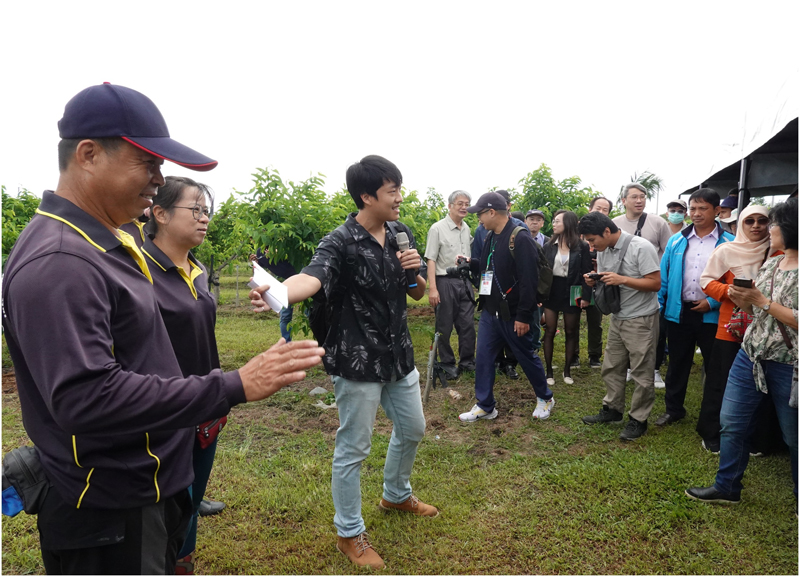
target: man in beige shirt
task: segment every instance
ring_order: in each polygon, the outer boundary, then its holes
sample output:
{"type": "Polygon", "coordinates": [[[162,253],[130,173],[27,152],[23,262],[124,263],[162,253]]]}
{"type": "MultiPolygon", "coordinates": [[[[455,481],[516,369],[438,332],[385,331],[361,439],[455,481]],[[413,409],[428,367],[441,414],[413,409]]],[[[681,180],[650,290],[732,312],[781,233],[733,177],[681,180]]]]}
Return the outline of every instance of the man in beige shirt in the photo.
{"type": "MultiPolygon", "coordinates": [[[[647,200],[646,192],[643,186],[637,183],[629,183],[623,188],[622,201],[626,213],[611,220],[622,230],[648,240],[653,245],[657,252],[659,261],[663,255],[669,239],[673,234],[666,220],[655,214],[646,214],[644,211],[647,200]],[[644,221],[640,222],[643,217],[644,221]]],[[[665,358],[666,338],[666,322],[661,322],[657,347],[655,373],[654,371],[655,388],[663,389],[665,385],[659,369],[665,358]]],[[[630,371],[627,377],[630,381],[630,371]]]]}
{"type": "Polygon", "coordinates": [[[669,239],[672,234],[666,221],[656,214],[649,214],[645,215],[644,211],[647,200],[646,192],[643,186],[637,183],[629,183],[623,188],[622,197],[622,203],[625,209],[625,214],[611,219],[619,228],[629,233],[644,238],[652,243],[660,259],[663,254],[669,239]],[[644,215],[645,219],[639,231],[639,223],[644,215]]]}
{"type": "Polygon", "coordinates": [[[452,193],[448,200],[448,215],[443,219],[433,224],[428,233],[425,256],[428,266],[429,301],[436,311],[436,331],[442,334],[439,340],[438,349],[440,363],[450,377],[455,378],[463,370],[475,371],[475,351],[476,335],[474,323],[474,311],[473,288],[469,281],[461,276],[447,275],[446,268],[455,267],[457,255],[470,255],[472,236],[469,227],[464,221],[471,202],[471,196],[466,191],[458,190],[452,193]],[[450,344],[450,336],[454,325],[458,335],[459,345],[459,360],[457,369],[454,352],[450,344]]]}

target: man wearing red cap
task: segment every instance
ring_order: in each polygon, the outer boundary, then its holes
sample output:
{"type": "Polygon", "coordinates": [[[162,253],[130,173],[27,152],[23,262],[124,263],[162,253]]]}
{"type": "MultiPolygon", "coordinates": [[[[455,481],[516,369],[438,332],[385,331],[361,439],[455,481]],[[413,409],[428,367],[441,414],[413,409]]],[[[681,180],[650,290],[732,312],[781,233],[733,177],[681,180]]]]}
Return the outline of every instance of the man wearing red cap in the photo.
{"type": "Polygon", "coordinates": [[[24,426],[35,446],[49,489],[37,515],[44,566],[48,574],[172,574],[191,513],[192,452],[194,424],[225,415],[235,404],[262,399],[306,375],[302,370],[321,362],[321,350],[311,341],[277,344],[236,371],[183,378],[161,317],[146,262],[132,238],[117,227],[141,215],[164,182],[160,168],[165,159],[195,170],[210,170],[218,163],[171,139],[161,113],[145,95],[124,87],[105,84],[84,89],[67,104],[59,126],[59,180],[56,192],[46,191],[36,215],[20,236],[7,261],[3,286],[3,327],[15,370],[24,426]]]}

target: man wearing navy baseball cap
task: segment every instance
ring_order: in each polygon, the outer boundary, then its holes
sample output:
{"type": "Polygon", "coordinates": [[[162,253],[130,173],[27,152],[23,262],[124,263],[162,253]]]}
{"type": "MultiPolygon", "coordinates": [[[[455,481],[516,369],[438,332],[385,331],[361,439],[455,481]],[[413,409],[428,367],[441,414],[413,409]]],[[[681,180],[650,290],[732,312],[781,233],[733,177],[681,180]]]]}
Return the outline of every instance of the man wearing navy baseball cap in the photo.
{"type": "Polygon", "coordinates": [[[192,510],[188,489],[193,480],[192,457],[195,424],[226,415],[235,404],[262,399],[306,375],[302,370],[321,362],[322,350],[312,341],[280,342],[236,371],[183,378],[160,314],[147,264],[132,238],[117,228],[142,214],[164,182],[160,167],[165,159],[196,170],[211,170],[217,162],[173,140],[158,109],[145,95],[124,87],[105,84],[88,88],[70,100],[58,125],[62,139],[58,147],[60,178],[55,192],[45,191],[37,213],[19,237],[7,261],[2,289],[4,331],[15,370],[24,426],[35,446],[49,489],[37,513],[43,562],[47,574],[174,574],[178,550],[183,541],[192,510]]]}
{"type": "Polygon", "coordinates": [[[532,415],[534,419],[544,420],[548,418],[555,403],[552,391],[548,388],[542,364],[538,356],[538,335],[533,335],[531,330],[538,312],[536,298],[538,282],[538,255],[533,238],[525,224],[518,225],[508,217],[508,201],[498,192],[487,192],[467,211],[475,214],[488,232],[480,254],[469,261],[473,276],[482,278],[479,291],[482,311],[479,322],[476,363],[475,386],[476,403],[469,411],[458,415],[462,423],[495,419],[498,415],[493,390],[495,379],[494,360],[506,344],[515,355],[537,396],[537,405],[532,415]]]}

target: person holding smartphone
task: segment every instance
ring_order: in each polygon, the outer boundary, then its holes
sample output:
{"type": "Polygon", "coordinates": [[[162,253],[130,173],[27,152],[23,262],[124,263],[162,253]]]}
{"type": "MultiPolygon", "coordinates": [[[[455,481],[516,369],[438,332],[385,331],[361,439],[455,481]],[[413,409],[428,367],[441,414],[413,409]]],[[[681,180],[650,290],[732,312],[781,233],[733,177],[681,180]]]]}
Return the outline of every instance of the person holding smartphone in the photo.
{"type": "Polygon", "coordinates": [[[713,453],[718,453],[720,446],[720,410],[730,367],[739,351],[741,341],[727,330],[735,306],[728,294],[728,288],[733,284],[749,288],[759,269],[770,253],[768,207],[751,205],[743,210],[735,240],[718,246],[711,255],[700,279],[700,284],[705,294],[720,302],[719,318],[704,386],[703,397],[696,430],[702,439],[703,448],[713,453]]]}

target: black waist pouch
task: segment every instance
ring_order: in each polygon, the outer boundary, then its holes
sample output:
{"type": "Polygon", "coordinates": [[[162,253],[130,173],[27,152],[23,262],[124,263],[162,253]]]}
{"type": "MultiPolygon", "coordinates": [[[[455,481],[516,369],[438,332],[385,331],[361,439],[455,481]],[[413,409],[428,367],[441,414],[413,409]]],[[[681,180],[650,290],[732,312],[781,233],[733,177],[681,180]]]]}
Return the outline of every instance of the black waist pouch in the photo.
{"type": "Polygon", "coordinates": [[[2,464],[3,514],[13,516],[19,512],[20,508],[29,514],[37,514],[45,500],[50,486],[50,482],[42,468],[38,453],[34,447],[26,446],[14,450],[5,455],[2,464]]]}

